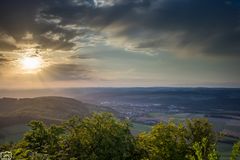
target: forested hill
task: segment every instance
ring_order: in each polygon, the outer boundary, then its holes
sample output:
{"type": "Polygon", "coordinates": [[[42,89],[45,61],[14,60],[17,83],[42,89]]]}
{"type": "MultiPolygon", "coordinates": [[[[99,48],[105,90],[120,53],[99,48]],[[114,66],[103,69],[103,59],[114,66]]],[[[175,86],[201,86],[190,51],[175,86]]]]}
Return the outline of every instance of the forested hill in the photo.
{"type": "Polygon", "coordinates": [[[81,117],[84,117],[90,113],[94,111],[102,110],[104,111],[108,110],[107,108],[99,107],[76,100],[71,98],[61,97],[38,97],[34,98],[24,98],[20,99],[12,98],[0,98],[0,127],[7,126],[18,123],[22,123],[26,122],[30,120],[43,120],[47,122],[61,121],[73,116],[73,115],[77,115],[81,117]]]}

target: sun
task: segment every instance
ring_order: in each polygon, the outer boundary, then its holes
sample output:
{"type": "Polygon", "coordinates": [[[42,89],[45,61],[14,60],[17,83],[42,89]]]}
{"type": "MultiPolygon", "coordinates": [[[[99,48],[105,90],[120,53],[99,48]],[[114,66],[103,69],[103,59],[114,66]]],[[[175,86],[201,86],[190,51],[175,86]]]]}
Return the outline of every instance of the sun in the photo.
{"type": "Polygon", "coordinates": [[[21,65],[22,65],[22,69],[28,72],[35,72],[39,71],[42,67],[43,61],[41,57],[31,57],[25,56],[27,57],[23,57],[20,61],[21,65]]]}

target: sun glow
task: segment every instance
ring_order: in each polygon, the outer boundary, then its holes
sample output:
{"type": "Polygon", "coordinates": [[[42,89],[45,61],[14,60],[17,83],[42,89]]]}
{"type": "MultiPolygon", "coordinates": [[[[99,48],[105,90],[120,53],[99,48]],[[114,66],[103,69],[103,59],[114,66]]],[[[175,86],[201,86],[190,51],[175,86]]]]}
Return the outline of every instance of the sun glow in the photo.
{"type": "Polygon", "coordinates": [[[42,66],[43,62],[42,58],[40,57],[32,57],[28,56],[30,57],[24,57],[20,60],[22,67],[22,69],[28,72],[36,72],[40,70],[42,66]]]}

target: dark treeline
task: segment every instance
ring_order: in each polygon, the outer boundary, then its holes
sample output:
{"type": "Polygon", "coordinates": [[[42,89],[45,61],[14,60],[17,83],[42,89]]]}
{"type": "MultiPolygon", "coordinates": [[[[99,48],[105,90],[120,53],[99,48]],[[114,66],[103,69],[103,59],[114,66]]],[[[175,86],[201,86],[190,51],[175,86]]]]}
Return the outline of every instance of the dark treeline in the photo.
{"type": "MultiPolygon", "coordinates": [[[[195,119],[187,120],[182,123],[177,123],[172,122],[164,123],[160,123],[154,126],[150,132],[144,132],[135,136],[130,133],[131,124],[127,121],[122,121],[115,118],[112,114],[106,113],[99,113],[83,119],[78,117],[74,117],[60,125],[54,125],[48,126],[39,121],[33,121],[29,124],[30,130],[25,133],[23,139],[16,143],[6,144],[0,146],[0,151],[11,151],[13,155],[13,159],[20,160],[104,160],[218,160],[220,157],[216,149],[216,145],[219,135],[213,131],[212,125],[208,121],[207,119],[195,119]]],[[[234,145],[230,160],[235,160],[238,158],[240,151],[240,142],[234,145]]]]}

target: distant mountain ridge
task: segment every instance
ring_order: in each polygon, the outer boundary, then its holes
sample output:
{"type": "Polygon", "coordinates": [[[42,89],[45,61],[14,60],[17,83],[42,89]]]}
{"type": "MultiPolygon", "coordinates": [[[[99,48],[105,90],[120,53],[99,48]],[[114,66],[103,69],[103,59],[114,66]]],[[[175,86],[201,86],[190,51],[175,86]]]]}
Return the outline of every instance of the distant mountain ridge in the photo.
{"type": "Polygon", "coordinates": [[[46,122],[60,122],[69,118],[75,115],[82,117],[89,115],[91,112],[104,110],[105,108],[98,107],[94,105],[85,103],[74,99],[65,97],[60,97],[51,96],[47,97],[25,98],[0,98],[0,127],[8,126],[13,124],[20,123],[24,123],[29,121],[33,119],[42,120],[46,122]]]}

